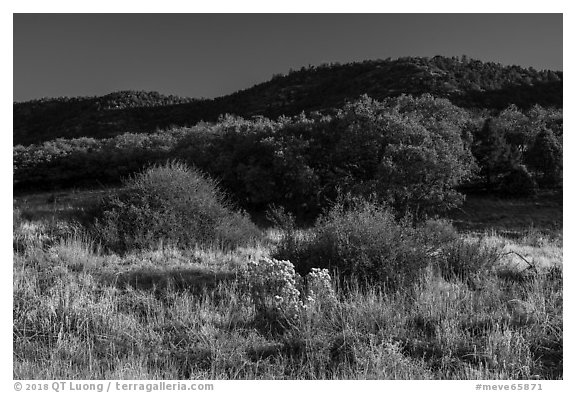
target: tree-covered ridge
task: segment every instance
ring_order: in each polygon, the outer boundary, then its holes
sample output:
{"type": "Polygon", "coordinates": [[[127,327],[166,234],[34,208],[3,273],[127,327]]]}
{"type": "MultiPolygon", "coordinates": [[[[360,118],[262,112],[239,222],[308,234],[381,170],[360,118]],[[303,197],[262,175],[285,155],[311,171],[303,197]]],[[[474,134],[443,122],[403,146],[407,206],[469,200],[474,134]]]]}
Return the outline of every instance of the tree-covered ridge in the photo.
{"type": "Polygon", "coordinates": [[[200,101],[195,99],[161,95],[156,92],[122,91],[99,97],[79,97],[71,98],[65,97],[35,100],[21,103],[14,103],[14,144],[25,144],[41,142],[60,137],[70,138],[86,136],[97,138],[104,138],[130,131],[135,132],[149,132],[159,128],[163,128],[171,124],[167,116],[178,111],[173,109],[186,104],[193,105],[200,101]]]}
{"type": "Polygon", "coordinates": [[[197,99],[179,97],[174,95],[163,95],[156,92],[130,91],[122,91],[118,92],[115,92],[96,99],[95,103],[99,110],[120,109],[143,107],[147,107],[168,106],[195,102],[197,99]]]}
{"type": "Polygon", "coordinates": [[[373,60],[344,64],[335,63],[318,66],[303,67],[296,71],[292,70],[285,76],[277,75],[269,81],[240,92],[214,100],[233,104],[243,114],[260,114],[273,117],[280,114],[297,113],[303,110],[323,110],[335,107],[341,107],[345,101],[366,94],[376,99],[381,99],[402,94],[418,95],[428,93],[441,97],[448,98],[460,106],[502,109],[510,104],[515,104],[524,108],[536,104],[547,106],[562,106],[561,90],[562,72],[538,71],[532,68],[527,69],[517,66],[503,66],[496,63],[471,60],[464,56],[462,58],[437,56],[432,58],[418,57],[407,57],[394,60],[373,60]],[[533,92],[549,89],[555,92],[552,97],[546,97],[545,102],[538,102],[533,92]],[[269,105],[262,109],[261,101],[268,101],[269,105]],[[494,93],[485,96],[488,91],[494,93]]]}
{"type": "Polygon", "coordinates": [[[420,95],[426,93],[449,99],[456,105],[467,108],[503,109],[513,103],[524,110],[536,104],[545,107],[562,107],[562,72],[527,69],[517,66],[507,66],[465,58],[450,58],[437,56],[432,58],[410,57],[393,60],[375,60],[345,64],[332,64],[304,67],[299,70],[292,70],[286,75],[277,75],[268,81],[238,92],[211,100],[164,96],[154,92],[127,91],[114,93],[101,97],[44,99],[14,104],[14,144],[29,144],[47,141],[60,137],[69,138],[87,137],[108,138],[127,132],[147,133],[172,126],[191,126],[201,121],[216,121],[220,115],[228,113],[246,117],[258,115],[273,118],[283,115],[291,116],[303,112],[319,111],[329,113],[364,94],[379,100],[404,94],[420,95]]]}
{"type": "Polygon", "coordinates": [[[163,95],[157,92],[150,92],[126,90],[111,93],[100,97],[96,96],[90,97],[68,97],[46,98],[38,99],[25,102],[18,102],[14,103],[14,107],[20,109],[24,107],[40,110],[46,107],[61,105],[77,105],[79,109],[86,109],[88,108],[98,110],[121,109],[141,107],[151,107],[173,105],[193,102],[198,100],[190,98],[185,98],[173,95],[163,95]]]}

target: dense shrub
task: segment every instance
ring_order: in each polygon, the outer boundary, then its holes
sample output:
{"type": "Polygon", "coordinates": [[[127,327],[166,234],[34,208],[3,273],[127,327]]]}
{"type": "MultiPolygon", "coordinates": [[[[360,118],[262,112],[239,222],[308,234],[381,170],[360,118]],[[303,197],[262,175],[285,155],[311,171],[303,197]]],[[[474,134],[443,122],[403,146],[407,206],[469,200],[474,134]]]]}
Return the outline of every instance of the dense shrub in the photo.
{"type": "Polygon", "coordinates": [[[310,271],[315,272],[315,268],[325,268],[337,272],[341,279],[355,278],[355,282],[382,285],[388,290],[410,287],[424,277],[424,270],[428,267],[434,268],[446,280],[463,282],[473,286],[489,273],[499,259],[501,249],[480,240],[472,240],[461,237],[449,221],[434,219],[416,223],[408,217],[399,220],[389,207],[363,199],[362,198],[341,198],[330,211],[319,219],[309,233],[285,232],[273,255],[275,258],[288,259],[293,262],[298,272],[303,275],[310,271]]]}
{"type": "Polygon", "coordinates": [[[346,202],[341,200],[326,214],[320,218],[312,229],[310,236],[291,239],[285,236],[273,256],[283,259],[290,259],[302,275],[314,268],[324,268],[338,272],[341,278],[354,277],[365,282],[384,284],[388,289],[394,289],[417,282],[423,269],[427,266],[432,256],[435,241],[412,226],[407,218],[399,222],[388,208],[362,199],[357,198],[346,202]]]}
{"type": "Polygon", "coordinates": [[[169,162],[163,165],[155,165],[127,180],[121,190],[105,198],[97,209],[95,227],[96,233],[106,246],[114,250],[143,249],[157,246],[162,243],[183,247],[201,244],[214,244],[227,248],[234,247],[248,242],[256,236],[258,230],[243,213],[233,211],[215,182],[197,170],[178,162],[169,162]]]}
{"type": "Polygon", "coordinates": [[[517,165],[509,171],[507,175],[503,177],[501,184],[500,190],[505,196],[520,197],[525,197],[535,195],[537,188],[537,184],[529,172],[524,165],[517,165]]]}

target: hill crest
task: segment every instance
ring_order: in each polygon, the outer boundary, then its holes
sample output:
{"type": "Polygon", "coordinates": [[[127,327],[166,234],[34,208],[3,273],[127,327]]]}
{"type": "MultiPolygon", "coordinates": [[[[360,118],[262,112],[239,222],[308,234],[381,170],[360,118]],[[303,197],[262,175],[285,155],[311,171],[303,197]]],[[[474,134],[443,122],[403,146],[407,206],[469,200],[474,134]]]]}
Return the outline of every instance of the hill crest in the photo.
{"type": "Polygon", "coordinates": [[[450,99],[456,105],[469,108],[502,109],[511,104],[524,108],[535,105],[562,107],[562,72],[503,65],[460,57],[406,57],[397,59],[375,60],[343,64],[335,63],[304,67],[298,70],[291,70],[285,75],[274,75],[270,80],[231,94],[213,99],[195,99],[142,91],[118,91],[99,97],[84,97],[44,99],[14,103],[14,144],[33,144],[57,138],[73,138],[82,137],[105,138],[128,132],[150,132],[172,126],[189,126],[201,121],[215,121],[219,116],[228,113],[246,117],[255,116],[277,117],[281,115],[293,115],[301,112],[324,111],[342,107],[344,103],[365,94],[378,99],[406,94],[419,95],[426,93],[450,99]]]}

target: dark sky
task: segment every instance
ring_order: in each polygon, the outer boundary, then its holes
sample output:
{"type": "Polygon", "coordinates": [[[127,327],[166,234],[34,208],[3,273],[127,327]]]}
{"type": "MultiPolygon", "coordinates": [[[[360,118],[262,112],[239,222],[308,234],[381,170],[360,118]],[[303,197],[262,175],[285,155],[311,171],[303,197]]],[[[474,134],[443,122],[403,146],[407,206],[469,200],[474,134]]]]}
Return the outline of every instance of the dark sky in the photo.
{"type": "Polygon", "coordinates": [[[270,79],[274,73],[286,73],[292,68],[329,62],[345,62],[401,56],[467,55],[472,58],[541,69],[562,70],[562,14],[148,14],[14,14],[14,101],[21,101],[44,97],[101,95],[120,90],[149,90],[189,97],[214,97],[230,93],[270,79]]]}

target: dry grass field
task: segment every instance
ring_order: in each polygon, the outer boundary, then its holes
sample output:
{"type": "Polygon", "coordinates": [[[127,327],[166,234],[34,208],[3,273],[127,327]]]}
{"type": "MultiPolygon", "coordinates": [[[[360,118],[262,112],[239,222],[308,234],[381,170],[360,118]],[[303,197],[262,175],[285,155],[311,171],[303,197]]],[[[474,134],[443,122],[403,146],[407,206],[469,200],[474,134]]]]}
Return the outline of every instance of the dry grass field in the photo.
{"type": "Polygon", "coordinates": [[[280,228],[271,228],[252,246],[226,250],[213,245],[179,249],[168,247],[115,254],[105,250],[69,219],[98,198],[99,192],[23,195],[14,200],[13,314],[14,379],[438,379],[561,379],[563,354],[563,305],[561,204],[545,208],[554,212],[560,231],[550,230],[549,213],[534,221],[522,215],[521,209],[510,209],[511,202],[482,203],[506,214],[482,225],[473,219],[481,213],[472,208],[467,214],[472,231],[462,229],[461,237],[497,248],[500,255],[495,266],[478,277],[472,287],[468,281],[448,280],[431,267],[424,269],[417,287],[386,291],[349,280],[345,286],[338,277],[331,277],[335,298],[332,302],[315,301],[298,310],[298,317],[279,323],[262,315],[245,285],[247,264],[271,256],[284,235],[280,228]],[[502,228],[512,221],[516,222],[515,236],[502,236],[502,228]],[[522,229],[520,225],[530,221],[531,225],[522,229]]]}

